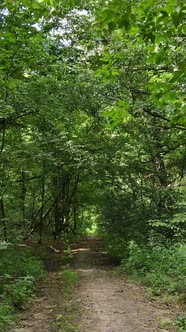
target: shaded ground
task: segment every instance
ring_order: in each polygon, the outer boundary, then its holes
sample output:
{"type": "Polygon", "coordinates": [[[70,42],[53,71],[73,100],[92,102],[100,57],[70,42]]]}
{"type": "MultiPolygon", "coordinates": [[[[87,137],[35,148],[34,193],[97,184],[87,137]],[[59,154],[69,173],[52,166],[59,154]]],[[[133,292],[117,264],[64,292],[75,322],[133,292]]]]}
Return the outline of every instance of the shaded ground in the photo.
{"type": "Polygon", "coordinates": [[[43,280],[38,283],[36,292],[37,298],[31,303],[29,308],[22,312],[18,321],[17,326],[11,332],[56,332],[57,330],[52,326],[58,316],[61,315],[64,305],[63,296],[62,296],[64,287],[61,276],[61,267],[62,263],[61,259],[64,254],[65,245],[58,243],[52,246],[48,244],[38,246],[38,243],[29,243],[28,246],[30,246],[38,252],[39,252],[39,256],[41,255],[44,261],[45,268],[47,272],[46,276],[43,280]]]}
{"type": "Polygon", "coordinates": [[[147,332],[161,331],[164,332],[169,330],[159,328],[160,321],[168,322],[173,314],[166,306],[159,308],[159,305],[148,302],[144,295],[143,289],[131,283],[126,280],[122,280],[113,276],[112,270],[107,256],[104,252],[102,246],[102,242],[98,240],[90,239],[87,241],[81,241],[81,248],[74,255],[73,265],[80,273],[79,296],[81,300],[82,319],[81,320],[81,332],[85,332],[89,331],[94,332],[147,332]]]}
{"type": "MultiPolygon", "coordinates": [[[[168,320],[174,316],[170,309],[162,305],[160,309],[158,304],[149,302],[144,295],[143,289],[125,280],[121,280],[113,275],[112,271],[113,267],[102,247],[102,241],[94,238],[86,238],[73,246],[73,255],[72,264],[73,268],[77,270],[80,276],[75,299],[78,304],[80,317],[79,322],[80,328],[76,331],[87,332],[160,332],[171,331],[171,330],[159,328],[159,322],[168,320]]],[[[63,286],[60,273],[61,257],[63,254],[63,249],[59,244],[54,247],[60,251],[56,253],[52,248],[48,248],[48,254],[45,258],[46,267],[50,270],[47,275],[46,280],[38,285],[38,298],[35,300],[30,309],[24,312],[18,325],[12,332],[46,332],[65,331],[52,327],[51,324],[63,311],[64,306],[63,295],[63,286]]]]}

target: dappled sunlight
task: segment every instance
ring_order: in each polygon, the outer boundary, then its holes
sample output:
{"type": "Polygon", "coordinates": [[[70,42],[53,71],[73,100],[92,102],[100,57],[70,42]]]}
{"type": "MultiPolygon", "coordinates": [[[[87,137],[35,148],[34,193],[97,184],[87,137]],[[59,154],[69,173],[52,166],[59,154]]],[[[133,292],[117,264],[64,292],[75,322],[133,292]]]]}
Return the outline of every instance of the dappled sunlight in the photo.
{"type": "Polygon", "coordinates": [[[73,254],[74,253],[83,252],[87,252],[91,250],[90,248],[79,248],[77,249],[73,249],[71,250],[73,254]]]}
{"type": "MultiPolygon", "coordinates": [[[[90,252],[91,250],[91,248],[78,248],[76,249],[72,249],[71,251],[72,253],[85,252],[90,252]]],[[[107,252],[103,250],[104,251],[100,251],[99,249],[99,253],[102,254],[106,255],[107,253],[107,252]]]]}
{"type": "Polygon", "coordinates": [[[87,268],[80,268],[76,270],[80,272],[91,273],[99,270],[96,268],[89,269],[87,268]]]}

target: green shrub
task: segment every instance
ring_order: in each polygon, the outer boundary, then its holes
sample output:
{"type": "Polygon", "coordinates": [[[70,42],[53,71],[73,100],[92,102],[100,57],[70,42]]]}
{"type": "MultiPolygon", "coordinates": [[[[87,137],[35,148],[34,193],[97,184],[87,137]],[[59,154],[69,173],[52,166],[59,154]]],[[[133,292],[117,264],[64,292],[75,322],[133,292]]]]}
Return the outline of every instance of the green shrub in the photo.
{"type": "Polygon", "coordinates": [[[13,319],[14,309],[11,305],[2,302],[1,304],[0,302],[0,331],[8,331],[10,327],[13,323],[13,319]]]}
{"type": "Polygon", "coordinates": [[[36,257],[33,256],[28,256],[28,254],[32,255],[31,254],[31,251],[30,253],[28,251],[27,257],[23,260],[22,265],[20,268],[20,273],[23,275],[30,275],[36,278],[43,277],[44,273],[43,267],[43,263],[36,257]]]}
{"type": "Polygon", "coordinates": [[[73,256],[71,247],[69,244],[68,246],[64,251],[64,256],[62,256],[61,261],[62,259],[62,263],[64,263],[72,259],[73,256]]]}
{"type": "Polygon", "coordinates": [[[43,274],[43,265],[41,261],[36,257],[35,257],[30,249],[22,249],[22,250],[15,248],[17,247],[12,246],[7,249],[1,250],[0,272],[0,275],[4,275],[4,274],[17,276],[24,276],[31,275],[35,277],[42,276],[43,274]]]}
{"type": "Polygon", "coordinates": [[[186,316],[183,312],[183,314],[181,314],[177,317],[176,324],[177,330],[178,332],[182,332],[186,331],[186,316]]]}
{"type": "Polygon", "coordinates": [[[75,285],[78,280],[78,275],[76,271],[72,271],[74,270],[68,265],[62,267],[62,278],[64,282],[66,287],[70,287],[74,285],[75,285]]]}
{"type": "Polygon", "coordinates": [[[136,278],[140,279],[152,289],[153,294],[158,295],[162,293],[173,295],[175,295],[184,301],[186,286],[186,263],[186,245],[181,243],[175,244],[159,242],[155,243],[150,242],[149,244],[138,244],[134,241],[127,242],[123,239],[116,235],[112,236],[106,236],[105,241],[106,249],[110,257],[111,257],[118,261],[121,261],[121,267],[136,278]]]}
{"type": "Polygon", "coordinates": [[[148,247],[136,244],[133,240],[129,244],[129,256],[126,262],[125,258],[122,262],[122,266],[129,272],[142,278],[143,281],[154,290],[154,293],[158,295],[163,292],[171,294],[181,294],[186,287],[185,279],[186,271],[186,246],[182,244],[180,245],[175,245],[168,248],[163,246],[148,247]]]}
{"type": "Polygon", "coordinates": [[[119,237],[116,235],[106,235],[104,239],[104,244],[107,252],[110,257],[116,261],[120,262],[128,257],[129,251],[127,242],[123,239],[119,237]]]}
{"type": "Polygon", "coordinates": [[[44,275],[44,271],[42,262],[35,256],[33,254],[31,250],[26,248],[18,248],[12,245],[0,245],[0,252],[1,256],[0,265],[0,274],[1,278],[0,287],[0,296],[2,304],[0,306],[0,331],[6,331],[7,326],[9,326],[13,320],[13,314],[16,310],[24,308],[26,304],[34,295],[34,288],[36,280],[44,275]]]}
{"type": "Polygon", "coordinates": [[[34,284],[35,280],[34,277],[30,276],[28,276],[21,279],[19,279],[15,282],[10,284],[5,285],[4,290],[4,294],[3,294],[7,301],[8,301],[17,309],[23,309],[25,304],[29,301],[28,300],[34,296],[34,284]]]}

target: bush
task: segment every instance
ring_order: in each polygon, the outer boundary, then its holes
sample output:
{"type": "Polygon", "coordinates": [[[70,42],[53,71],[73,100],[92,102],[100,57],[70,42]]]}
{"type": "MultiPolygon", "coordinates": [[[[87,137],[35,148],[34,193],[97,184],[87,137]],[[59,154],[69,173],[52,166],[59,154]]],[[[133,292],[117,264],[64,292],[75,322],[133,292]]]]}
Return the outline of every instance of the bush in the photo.
{"type": "Polygon", "coordinates": [[[179,296],[180,301],[184,302],[186,287],[186,263],[185,265],[186,257],[186,245],[181,243],[175,244],[165,242],[149,242],[149,244],[138,244],[134,241],[127,242],[117,235],[112,236],[108,234],[105,238],[105,243],[106,249],[110,257],[119,262],[121,262],[121,267],[136,278],[140,279],[145,284],[151,288],[154,295],[159,295],[162,293],[179,296]]]}
{"type": "Polygon", "coordinates": [[[3,331],[8,331],[10,326],[13,324],[13,317],[14,309],[11,305],[2,302],[1,304],[0,302],[0,330],[3,331]]]}
{"type": "Polygon", "coordinates": [[[0,275],[4,275],[5,274],[17,277],[31,275],[35,277],[42,276],[43,274],[43,265],[41,261],[36,257],[35,257],[30,249],[21,249],[21,250],[13,246],[10,247],[6,249],[1,249],[0,273],[0,275]]]}
{"type": "Polygon", "coordinates": [[[177,318],[176,322],[177,330],[178,332],[182,332],[186,331],[186,316],[183,312],[183,314],[180,314],[177,318]]]}
{"type": "Polygon", "coordinates": [[[21,279],[18,279],[17,281],[10,284],[6,284],[4,288],[4,293],[3,295],[6,299],[12,305],[17,309],[23,309],[25,304],[29,301],[28,300],[34,296],[34,286],[35,278],[31,276],[28,276],[21,279]]]}
{"type": "Polygon", "coordinates": [[[38,258],[33,255],[32,251],[26,248],[18,248],[12,245],[0,245],[0,252],[1,256],[0,267],[0,274],[1,278],[0,289],[0,296],[2,304],[0,306],[0,330],[5,331],[12,322],[14,312],[18,309],[23,309],[30,298],[34,297],[34,288],[36,280],[44,275],[44,271],[42,262],[38,258]]]}
{"type": "Polygon", "coordinates": [[[104,243],[108,254],[112,259],[118,262],[120,262],[123,260],[128,258],[129,252],[128,246],[127,242],[123,239],[116,235],[106,235],[104,239],[104,243]]]}
{"type": "Polygon", "coordinates": [[[73,270],[70,266],[70,265],[66,264],[68,265],[62,266],[62,279],[64,282],[66,287],[70,287],[74,285],[75,285],[78,280],[78,276],[77,272],[73,270]]]}
{"type": "Polygon", "coordinates": [[[133,240],[129,244],[129,256],[126,262],[125,258],[122,262],[122,266],[129,272],[142,278],[144,282],[154,290],[154,294],[159,294],[163,292],[170,294],[179,295],[185,291],[186,287],[185,279],[186,271],[186,264],[184,263],[186,260],[186,245],[181,244],[172,246],[168,248],[163,246],[151,247],[144,246],[136,244],[133,240]]]}

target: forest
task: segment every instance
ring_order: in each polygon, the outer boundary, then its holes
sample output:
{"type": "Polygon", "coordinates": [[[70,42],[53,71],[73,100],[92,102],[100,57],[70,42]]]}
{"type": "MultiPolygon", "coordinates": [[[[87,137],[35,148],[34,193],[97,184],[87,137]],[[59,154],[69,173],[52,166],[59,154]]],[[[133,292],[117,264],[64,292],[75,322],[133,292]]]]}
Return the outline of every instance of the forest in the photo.
{"type": "MultiPolygon", "coordinates": [[[[185,43],[186,39],[186,3],[182,0],[95,0],[15,0],[2,0],[0,6],[0,178],[0,276],[1,280],[0,295],[3,303],[0,307],[0,328],[8,324],[11,313],[16,307],[20,307],[32,291],[34,280],[43,275],[41,262],[29,252],[17,250],[19,244],[34,240],[40,244],[44,241],[57,241],[92,233],[103,236],[106,249],[111,258],[120,263],[122,268],[134,277],[142,279],[155,295],[165,294],[183,305],[186,299],[186,247],[185,243],[186,229],[186,109],[185,105],[186,63],[185,43]],[[22,266],[22,272],[16,273],[15,264],[22,266]],[[22,278],[13,283],[16,274],[22,278]],[[12,298],[16,293],[18,297],[14,304],[12,298]]],[[[180,332],[186,327],[186,320],[182,315],[180,326],[180,332]]]]}

